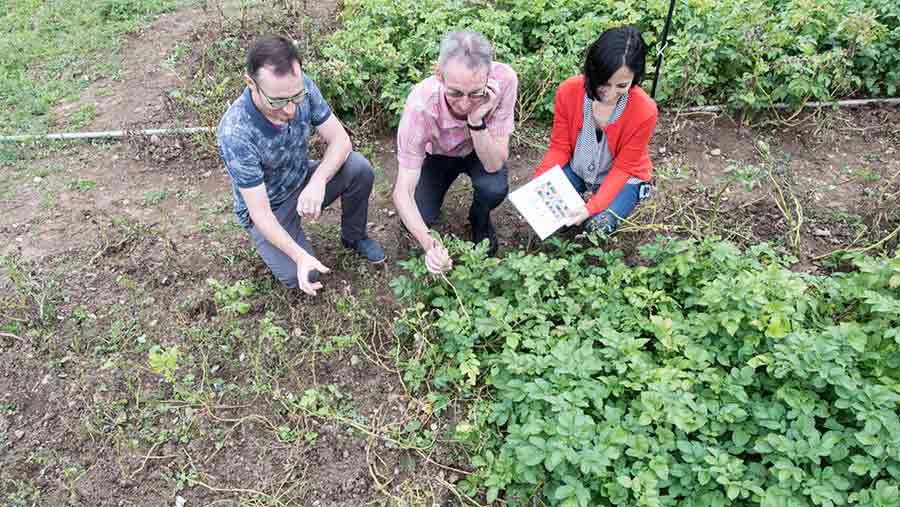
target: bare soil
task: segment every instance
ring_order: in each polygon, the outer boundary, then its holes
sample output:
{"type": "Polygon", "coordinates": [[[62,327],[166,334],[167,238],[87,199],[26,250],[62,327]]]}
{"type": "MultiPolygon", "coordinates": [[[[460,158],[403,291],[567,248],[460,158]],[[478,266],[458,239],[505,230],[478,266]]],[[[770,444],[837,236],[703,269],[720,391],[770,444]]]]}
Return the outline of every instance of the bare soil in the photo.
{"type": "Polygon", "coordinates": [[[195,27],[220,15],[215,9],[192,7],[161,15],[148,27],[130,36],[120,52],[112,57],[120,71],[117,75],[98,80],[76,101],[61,105],[55,112],[59,116],[65,118],[68,113],[89,104],[95,105],[96,114],[92,122],[85,128],[89,131],[114,130],[131,127],[135,124],[152,125],[162,128],[176,126],[178,119],[171,116],[167,108],[169,92],[177,88],[184,76],[175,59],[179,45],[184,44],[188,36],[195,27]]]}

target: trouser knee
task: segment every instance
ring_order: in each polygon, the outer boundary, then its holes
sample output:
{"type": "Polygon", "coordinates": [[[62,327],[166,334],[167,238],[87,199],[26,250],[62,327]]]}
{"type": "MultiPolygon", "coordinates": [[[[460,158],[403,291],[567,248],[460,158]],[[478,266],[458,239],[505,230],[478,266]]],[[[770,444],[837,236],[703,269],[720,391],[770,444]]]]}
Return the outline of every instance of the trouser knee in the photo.
{"type": "Polygon", "coordinates": [[[508,194],[509,187],[507,179],[499,176],[481,183],[475,187],[475,201],[482,205],[492,209],[500,205],[504,200],[508,194]]]}
{"type": "Polygon", "coordinates": [[[347,175],[354,184],[371,188],[374,181],[374,171],[372,165],[363,155],[353,150],[349,155],[342,168],[343,171],[347,171],[347,175]]]}

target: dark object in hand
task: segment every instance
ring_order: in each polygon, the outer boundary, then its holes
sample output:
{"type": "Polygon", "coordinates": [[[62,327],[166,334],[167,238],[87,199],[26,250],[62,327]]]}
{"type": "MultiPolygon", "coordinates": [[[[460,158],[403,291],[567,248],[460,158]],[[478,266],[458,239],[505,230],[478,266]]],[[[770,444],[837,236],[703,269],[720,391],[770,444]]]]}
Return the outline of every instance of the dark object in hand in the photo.
{"type": "Polygon", "coordinates": [[[314,269],[313,269],[308,272],[308,282],[311,283],[315,283],[319,280],[320,274],[318,270],[314,269]]]}

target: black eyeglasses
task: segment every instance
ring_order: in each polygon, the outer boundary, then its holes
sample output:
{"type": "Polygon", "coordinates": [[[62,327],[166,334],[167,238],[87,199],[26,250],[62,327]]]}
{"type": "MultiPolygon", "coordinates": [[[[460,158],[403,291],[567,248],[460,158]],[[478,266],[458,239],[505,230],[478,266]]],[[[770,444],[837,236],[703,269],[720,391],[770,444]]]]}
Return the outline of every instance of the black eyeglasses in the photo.
{"type": "Polygon", "coordinates": [[[487,83],[481,90],[473,92],[467,93],[457,90],[445,87],[446,93],[447,96],[454,99],[459,99],[468,96],[468,99],[476,101],[484,98],[488,95],[487,90],[487,83]]]}
{"type": "Polygon", "coordinates": [[[304,99],[307,94],[307,90],[303,89],[297,94],[290,97],[282,98],[276,98],[270,97],[266,94],[255,80],[251,78],[257,89],[267,102],[270,107],[277,110],[283,108],[292,102],[299,105],[304,99]]]}

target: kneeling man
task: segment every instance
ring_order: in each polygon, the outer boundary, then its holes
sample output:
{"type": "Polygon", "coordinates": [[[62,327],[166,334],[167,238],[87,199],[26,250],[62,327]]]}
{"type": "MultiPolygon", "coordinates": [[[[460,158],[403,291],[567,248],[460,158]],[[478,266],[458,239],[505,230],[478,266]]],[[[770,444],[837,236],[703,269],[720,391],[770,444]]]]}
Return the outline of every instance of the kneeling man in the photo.
{"type": "Polygon", "coordinates": [[[246,87],[242,95],[231,105],[218,126],[219,151],[232,181],[235,213],[251,237],[259,254],[279,281],[292,288],[298,288],[313,296],[322,286],[317,277],[330,270],[317,260],[301,226],[302,219],[317,219],[323,209],[340,197],[342,206],[341,237],[343,244],[375,264],[385,259],[384,251],[376,241],[367,237],[368,200],[373,186],[374,173],[370,164],[360,153],[352,152],[349,136],[324,99],[314,82],[303,74],[300,58],[293,42],[283,37],[265,36],[255,41],[247,54],[246,87]],[[313,127],[328,146],[321,161],[308,160],[308,141],[313,127]]]}

